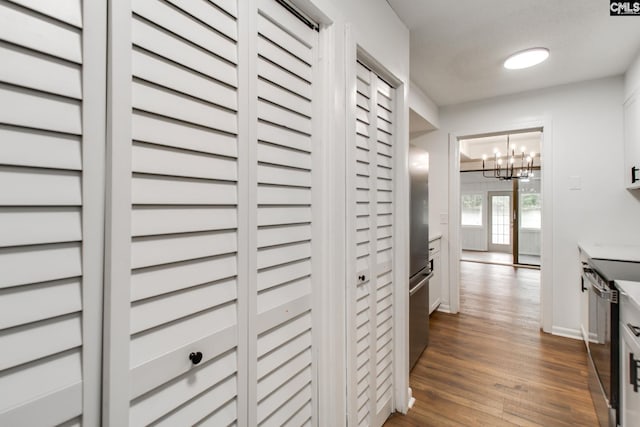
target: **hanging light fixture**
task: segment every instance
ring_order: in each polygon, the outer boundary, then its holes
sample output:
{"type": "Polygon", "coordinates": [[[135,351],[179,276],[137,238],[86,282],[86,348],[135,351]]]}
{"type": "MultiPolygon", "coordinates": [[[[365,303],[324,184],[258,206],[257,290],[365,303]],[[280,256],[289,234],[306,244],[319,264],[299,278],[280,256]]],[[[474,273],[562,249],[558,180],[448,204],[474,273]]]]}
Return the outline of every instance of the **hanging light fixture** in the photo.
{"type": "Polygon", "coordinates": [[[533,176],[534,161],[536,154],[535,152],[526,153],[524,145],[517,156],[515,148],[511,146],[509,134],[507,140],[506,154],[504,158],[497,148],[494,148],[493,159],[493,168],[487,166],[488,161],[486,155],[482,155],[482,170],[484,178],[496,178],[501,180],[522,179],[528,179],[533,176]]]}

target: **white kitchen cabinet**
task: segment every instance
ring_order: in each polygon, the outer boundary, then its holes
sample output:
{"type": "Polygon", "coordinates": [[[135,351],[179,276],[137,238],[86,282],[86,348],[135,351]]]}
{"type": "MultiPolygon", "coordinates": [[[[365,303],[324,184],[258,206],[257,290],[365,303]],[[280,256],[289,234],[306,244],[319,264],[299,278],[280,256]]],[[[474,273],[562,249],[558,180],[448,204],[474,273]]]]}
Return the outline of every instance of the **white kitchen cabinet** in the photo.
{"type": "Polygon", "coordinates": [[[589,333],[589,285],[588,281],[581,276],[580,310],[580,316],[581,321],[580,323],[582,336],[586,346],[588,349],[589,333]]]}
{"type": "Polygon", "coordinates": [[[628,282],[615,282],[620,291],[620,403],[621,427],[627,427],[640,426],[640,303],[640,283],[628,282]]]}
{"type": "Polygon", "coordinates": [[[441,263],[441,237],[437,237],[429,242],[429,257],[433,274],[433,275],[429,281],[429,312],[430,314],[438,308],[442,300],[442,286],[441,263]]]}
{"type": "Polygon", "coordinates": [[[630,96],[624,104],[624,127],[625,163],[625,184],[628,189],[640,189],[640,104],[637,99],[638,97],[638,90],[630,96]]]}
{"type": "Polygon", "coordinates": [[[621,338],[620,367],[621,407],[622,426],[640,426],[640,382],[638,375],[640,368],[640,339],[632,335],[627,325],[620,323],[621,338]]]}

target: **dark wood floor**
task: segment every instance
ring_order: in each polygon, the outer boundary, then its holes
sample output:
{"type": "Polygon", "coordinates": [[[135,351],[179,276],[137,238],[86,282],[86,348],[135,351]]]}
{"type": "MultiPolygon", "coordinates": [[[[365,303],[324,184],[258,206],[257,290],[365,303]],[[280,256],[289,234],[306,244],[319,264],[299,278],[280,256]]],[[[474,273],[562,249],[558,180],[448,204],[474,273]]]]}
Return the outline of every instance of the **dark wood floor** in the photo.
{"type": "Polygon", "coordinates": [[[539,331],[539,271],[502,266],[462,262],[461,267],[461,314],[451,315],[437,312],[432,315],[430,343],[412,372],[410,382],[416,403],[406,416],[394,413],[384,426],[545,426],[597,426],[597,421],[587,386],[587,358],[583,342],[545,334],[539,331]]]}

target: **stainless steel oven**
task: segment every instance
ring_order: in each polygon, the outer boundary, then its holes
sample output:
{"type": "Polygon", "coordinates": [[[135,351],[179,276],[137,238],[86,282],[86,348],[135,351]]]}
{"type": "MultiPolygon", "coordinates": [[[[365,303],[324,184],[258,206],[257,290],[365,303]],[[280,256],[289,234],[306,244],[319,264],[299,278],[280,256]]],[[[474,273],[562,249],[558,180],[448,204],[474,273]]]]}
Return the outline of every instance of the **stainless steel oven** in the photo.
{"type": "Polygon", "coordinates": [[[618,425],[619,415],[619,350],[620,346],[618,293],[614,284],[614,280],[627,280],[640,281],[640,263],[603,259],[595,259],[589,258],[583,263],[582,276],[583,282],[589,293],[589,308],[588,345],[590,366],[589,377],[589,385],[593,401],[601,427],[614,427],[618,425]]]}
{"type": "Polygon", "coordinates": [[[589,292],[589,301],[588,344],[590,364],[589,386],[596,411],[601,426],[616,426],[618,402],[618,366],[616,362],[618,358],[618,293],[610,282],[596,271],[593,265],[583,265],[583,281],[589,292]]]}

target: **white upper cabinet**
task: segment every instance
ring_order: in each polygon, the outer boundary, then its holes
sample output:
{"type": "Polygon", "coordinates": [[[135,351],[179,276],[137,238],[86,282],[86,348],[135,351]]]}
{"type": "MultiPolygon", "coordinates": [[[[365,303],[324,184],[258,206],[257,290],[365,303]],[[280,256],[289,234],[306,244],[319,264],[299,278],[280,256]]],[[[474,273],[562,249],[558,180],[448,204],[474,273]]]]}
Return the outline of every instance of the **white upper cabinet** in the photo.
{"type": "Polygon", "coordinates": [[[625,156],[624,162],[625,166],[625,184],[628,189],[640,189],[640,102],[638,102],[638,90],[628,98],[624,105],[624,134],[625,156]]]}

